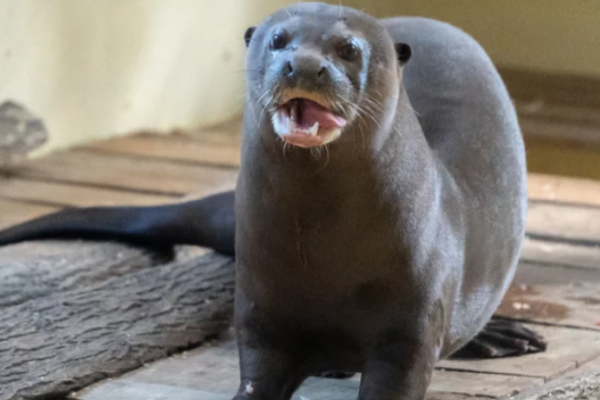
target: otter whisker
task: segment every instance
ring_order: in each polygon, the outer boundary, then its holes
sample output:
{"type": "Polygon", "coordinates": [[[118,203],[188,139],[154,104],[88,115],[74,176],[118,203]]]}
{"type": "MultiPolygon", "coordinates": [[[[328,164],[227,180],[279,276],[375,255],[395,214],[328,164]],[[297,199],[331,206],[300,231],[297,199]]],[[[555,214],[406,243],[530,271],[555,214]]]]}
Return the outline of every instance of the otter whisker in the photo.
{"type": "MultiPolygon", "coordinates": [[[[317,170],[315,174],[317,174],[324,170],[329,165],[330,157],[328,146],[329,145],[325,144],[322,146],[326,156],[325,163],[322,167],[317,170]]],[[[319,154],[320,156],[320,151],[319,154]]]]}
{"type": "Polygon", "coordinates": [[[285,140],[281,139],[283,142],[283,156],[285,161],[288,162],[287,155],[286,151],[287,151],[289,145],[285,140]]]}
{"type": "Polygon", "coordinates": [[[311,148],[310,150],[311,156],[314,158],[312,159],[318,160],[318,159],[320,155],[320,148],[318,147],[314,148],[311,148]]]}
{"type": "Polygon", "coordinates": [[[384,106],[381,104],[373,100],[368,98],[364,98],[363,100],[371,106],[376,108],[375,112],[376,111],[380,111],[378,112],[384,113],[385,111],[384,106]]]}
{"type": "Polygon", "coordinates": [[[372,114],[374,110],[369,109],[367,106],[363,107],[359,106],[361,105],[356,104],[355,106],[359,114],[361,113],[365,116],[370,118],[378,129],[379,127],[379,122],[376,117],[372,114]]]}
{"type": "Polygon", "coordinates": [[[260,125],[265,112],[268,108],[271,113],[274,113],[273,107],[274,97],[272,93],[276,91],[279,87],[280,86],[276,86],[274,90],[265,90],[265,91],[259,98],[257,102],[259,104],[263,103],[261,102],[266,99],[266,103],[262,108],[259,118],[258,123],[260,125]]]}
{"type": "Polygon", "coordinates": [[[367,131],[368,129],[367,123],[364,119],[363,115],[359,113],[356,113],[359,125],[359,131],[361,138],[361,148],[365,148],[365,142],[364,131],[367,131]]]}

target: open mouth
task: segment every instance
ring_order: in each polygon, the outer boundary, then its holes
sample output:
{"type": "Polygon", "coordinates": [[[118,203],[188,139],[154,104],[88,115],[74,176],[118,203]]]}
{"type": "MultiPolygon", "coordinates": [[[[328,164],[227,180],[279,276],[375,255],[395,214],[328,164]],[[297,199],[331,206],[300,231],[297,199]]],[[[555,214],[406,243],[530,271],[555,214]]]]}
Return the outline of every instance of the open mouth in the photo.
{"type": "Polygon", "coordinates": [[[293,98],[281,106],[273,116],[273,125],[276,133],[285,141],[293,145],[305,148],[318,147],[326,144],[338,138],[347,122],[346,120],[315,101],[305,98],[293,98]]]}

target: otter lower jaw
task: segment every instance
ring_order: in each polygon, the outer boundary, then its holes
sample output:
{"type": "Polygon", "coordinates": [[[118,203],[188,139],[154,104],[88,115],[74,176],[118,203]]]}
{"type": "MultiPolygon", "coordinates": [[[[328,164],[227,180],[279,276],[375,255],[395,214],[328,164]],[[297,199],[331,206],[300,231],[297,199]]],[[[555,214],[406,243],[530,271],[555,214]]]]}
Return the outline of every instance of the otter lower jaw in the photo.
{"type": "Polygon", "coordinates": [[[312,100],[305,98],[293,98],[284,104],[273,114],[272,119],[273,126],[275,131],[282,140],[295,146],[306,148],[311,148],[325,145],[335,140],[341,136],[342,130],[347,122],[344,118],[337,115],[322,105],[312,100]]]}

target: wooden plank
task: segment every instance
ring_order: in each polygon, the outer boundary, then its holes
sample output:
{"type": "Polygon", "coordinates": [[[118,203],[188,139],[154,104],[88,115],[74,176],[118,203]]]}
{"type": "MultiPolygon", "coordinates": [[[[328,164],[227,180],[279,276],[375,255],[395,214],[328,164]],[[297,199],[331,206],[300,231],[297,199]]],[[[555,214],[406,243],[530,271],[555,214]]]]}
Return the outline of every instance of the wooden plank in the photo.
{"type": "MultiPolygon", "coordinates": [[[[564,384],[558,387],[549,388],[540,388],[537,392],[539,393],[524,397],[519,398],[525,400],[594,400],[600,399],[600,372],[588,373],[585,377],[574,380],[568,384],[564,384]]],[[[510,400],[517,400],[515,397],[510,400]]]]}
{"type": "MultiPolygon", "coordinates": [[[[184,347],[198,345],[208,338],[226,331],[230,325],[233,308],[234,267],[231,259],[212,254],[155,266],[135,263],[107,269],[106,259],[100,258],[92,265],[83,260],[89,253],[83,245],[66,241],[56,253],[66,259],[61,270],[47,272],[57,263],[45,262],[35,255],[21,269],[25,272],[46,269],[46,274],[40,271],[34,275],[44,283],[39,291],[31,289],[32,296],[20,298],[2,308],[0,314],[0,357],[2,364],[0,371],[0,400],[15,400],[25,398],[54,398],[107,377],[115,376],[139,367],[145,363],[163,358],[184,347]],[[54,288],[53,280],[44,281],[48,276],[61,277],[65,279],[82,277],[84,282],[73,282],[67,287],[54,288]],[[72,266],[75,262],[82,268],[100,270],[92,273],[84,271],[72,276],[72,266]],[[86,279],[95,274],[93,282],[86,279]]],[[[106,256],[113,259],[121,254],[125,263],[131,250],[123,246],[113,254],[106,256]]],[[[0,252],[0,261],[3,253],[11,248],[2,248],[0,252]]],[[[115,248],[106,247],[105,251],[115,252],[115,248]]],[[[27,275],[19,278],[26,285],[27,275]]]]}
{"type": "Polygon", "coordinates": [[[517,357],[512,357],[499,359],[467,360],[445,360],[438,364],[441,368],[454,370],[536,377],[549,380],[574,369],[600,356],[600,331],[589,331],[556,327],[528,326],[547,339],[549,346],[546,352],[517,357]]]}
{"type": "Polygon", "coordinates": [[[74,393],[68,398],[82,400],[164,400],[168,399],[179,400],[231,400],[233,395],[228,394],[214,393],[183,387],[152,383],[148,383],[142,384],[134,381],[120,380],[108,381],[100,385],[85,393],[74,393]]]}
{"type": "Polygon", "coordinates": [[[514,284],[510,288],[503,300],[497,312],[500,315],[527,321],[548,324],[556,326],[571,327],[595,331],[600,331],[600,282],[577,282],[568,284],[556,285],[543,285],[539,284],[527,285],[514,284]]]}
{"type": "Polygon", "coordinates": [[[543,385],[527,389],[518,395],[510,399],[512,400],[593,400],[600,399],[600,358],[574,371],[543,385]]]}
{"type": "Polygon", "coordinates": [[[528,173],[528,196],[530,200],[549,201],[600,206],[600,182],[595,180],[587,179],[570,178],[546,174],[528,173]]]}
{"type": "MultiPolygon", "coordinates": [[[[493,398],[503,398],[526,389],[543,384],[543,379],[522,376],[450,371],[435,370],[425,399],[434,400],[493,398]]],[[[334,393],[342,393],[346,396],[339,396],[340,399],[356,398],[359,386],[360,375],[356,375],[348,380],[337,380],[311,379],[309,385],[299,388],[298,397],[306,399],[315,399],[324,400],[329,399],[329,391],[331,387],[335,387],[334,393]],[[340,390],[346,386],[347,390],[340,390]]]]}
{"type": "MultiPolygon", "coordinates": [[[[159,361],[131,373],[124,377],[101,384],[77,394],[73,397],[83,400],[115,400],[126,399],[118,393],[127,393],[127,400],[146,400],[153,389],[166,393],[179,394],[180,389],[183,396],[190,390],[200,391],[197,397],[211,399],[205,395],[213,393],[215,400],[219,400],[224,396],[232,397],[236,390],[239,382],[239,373],[236,343],[230,336],[227,340],[189,352],[181,356],[159,361]]],[[[460,395],[471,396],[499,397],[542,383],[544,379],[520,376],[484,374],[467,372],[435,371],[427,399],[451,400],[461,398],[460,395]]],[[[311,378],[301,386],[294,396],[296,400],[308,399],[313,400],[339,400],[357,397],[360,374],[351,379],[343,380],[311,378]]]]}
{"type": "Polygon", "coordinates": [[[543,241],[526,238],[523,247],[521,255],[521,261],[542,263],[548,265],[553,265],[567,267],[573,267],[589,269],[600,271],[600,247],[584,246],[579,246],[568,244],[543,241]]]}
{"type": "Polygon", "coordinates": [[[203,164],[210,164],[231,167],[238,167],[240,163],[240,151],[238,147],[218,145],[187,139],[183,136],[176,137],[161,135],[145,135],[119,138],[87,144],[78,148],[80,149],[125,155],[132,155],[144,157],[203,164]]]}
{"type": "Polygon", "coordinates": [[[587,208],[556,204],[539,203],[531,202],[529,206],[527,218],[526,229],[528,234],[538,238],[542,238],[560,240],[569,240],[574,242],[591,243],[600,243],[600,208],[587,208]]]}
{"type": "Polygon", "coordinates": [[[167,161],[136,159],[122,156],[73,151],[55,153],[50,155],[22,165],[13,171],[14,176],[21,177],[32,177],[70,183],[152,193],[153,194],[180,195],[192,192],[200,194],[214,190],[215,186],[235,182],[237,171],[226,170],[195,165],[184,165],[172,163],[167,161]]]}
{"type": "MultiPolygon", "coordinates": [[[[160,204],[170,196],[193,192],[193,198],[215,192],[219,189],[228,189],[234,186],[236,172],[208,168],[200,166],[176,165],[165,161],[133,160],[126,157],[84,153],[80,152],[68,152],[61,154],[55,154],[25,165],[14,172],[18,175],[68,182],[73,186],[79,184],[117,188],[121,190],[102,191],[97,188],[73,188],[72,194],[65,194],[59,184],[38,182],[29,184],[18,179],[7,181],[0,191],[0,195],[21,199],[34,200],[43,200],[45,196],[47,200],[76,205],[111,204],[160,204]],[[135,193],[124,193],[132,190],[141,190],[157,194],[153,195],[135,193]],[[71,201],[65,202],[65,197],[71,201]]],[[[540,235],[563,237],[576,240],[600,241],[600,210],[576,208],[567,208],[563,205],[541,204],[531,203],[529,212],[527,229],[529,233],[540,235]]],[[[594,199],[597,186],[593,187],[585,182],[576,182],[565,179],[552,182],[553,188],[562,187],[559,200],[565,200],[567,196],[572,196],[567,200],[574,200],[576,191],[582,187],[589,187],[588,192],[584,196],[588,203],[594,199]]],[[[538,183],[538,192],[545,191],[544,195],[538,197],[550,197],[559,198],[555,189],[547,189],[543,180],[534,178],[532,188],[538,183]]]]}
{"type": "Polygon", "coordinates": [[[47,206],[37,205],[0,200],[0,229],[2,229],[49,213],[58,210],[58,208],[47,206]]]}
{"type": "Polygon", "coordinates": [[[566,285],[581,282],[597,282],[600,286],[600,270],[591,268],[583,268],[561,265],[559,260],[553,263],[547,263],[535,261],[521,261],[519,265],[513,281],[519,284],[530,285],[566,285]]]}
{"type": "MultiPolygon", "coordinates": [[[[123,377],[129,381],[144,384],[149,384],[153,383],[177,387],[183,387],[201,390],[206,392],[226,394],[234,394],[239,383],[239,366],[237,348],[232,331],[221,340],[171,358],[159,361],[139,369],[123,377]]],[[[87,395],[81,395],[82,399],[87,399],[87,395]]]]}
{"type": "Polygon", "coordinates": [[[28,180],[16,178],[0,178],[0,197],[17,201],[22,200],[29,202],[50,204],[58,206],[76,206],[80,207],[91,206],[136,205],[149,205],[166,203],[176,200],[180,196],[153,194],[146,194],[122,190],[102,189],[75,184],[68,184],[35,180],[28,180]]]}
{"type": "MultiPolygon", "coordinates": [[[[188,400],[231,400],[234,394],[227,394],[217,393],[183,387],[150,383],[142,383],[126,380],[107,381],[97,389],[87,393],[82,397],[75,393],[70,399],[89,400],[163,400],[167,399],[188,400]]],[[[356,397],[357,388],[341,382],[328,381],[326,382],[312,380],[308,382],[309,386],[305,386],[291,398],[295,400],[346,400],[356,397]],[[307,388],[315,389],[307,393],[307,388]]],[[[446,393],[433,392],[426,395],[425,400],[478,400],[491,399],[487,396],[474,396],[450,394],[446,393]]]]}
{"type": "Polygon", "coordinates": [[[543,379],[520,376],[508,375],[482,374],[462,372],[444,371],[436,371],[432,380],[430,387],[430,392],[435,392],[459,394],[470,396],[482,396],[494,398],[506,397],[531,387],[543,384],[543,379]]]}

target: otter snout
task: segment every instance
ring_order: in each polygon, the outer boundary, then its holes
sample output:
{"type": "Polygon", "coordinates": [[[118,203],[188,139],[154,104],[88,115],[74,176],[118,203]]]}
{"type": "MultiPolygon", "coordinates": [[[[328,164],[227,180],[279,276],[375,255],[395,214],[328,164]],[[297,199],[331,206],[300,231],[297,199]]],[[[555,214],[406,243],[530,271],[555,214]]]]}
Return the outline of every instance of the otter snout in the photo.
{"type": "Polygon", "coordinates": [[[287,86],[300,89],[309,90],[318,90],[320,87],[332,85],[332,67],[326,59],[322,56],[309,51],[303,51],[292,55],[283,62],[281,69],[281,77],[287,86]]]}

